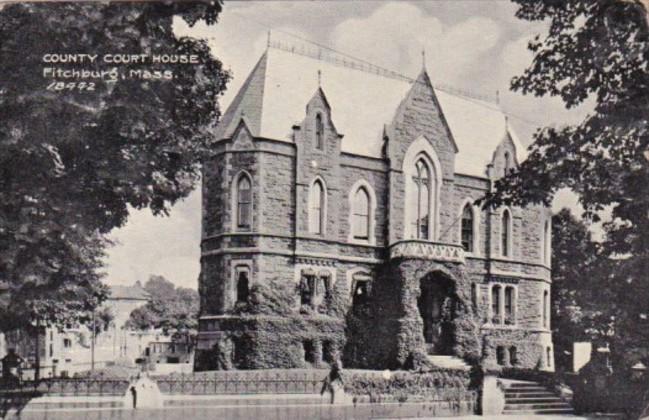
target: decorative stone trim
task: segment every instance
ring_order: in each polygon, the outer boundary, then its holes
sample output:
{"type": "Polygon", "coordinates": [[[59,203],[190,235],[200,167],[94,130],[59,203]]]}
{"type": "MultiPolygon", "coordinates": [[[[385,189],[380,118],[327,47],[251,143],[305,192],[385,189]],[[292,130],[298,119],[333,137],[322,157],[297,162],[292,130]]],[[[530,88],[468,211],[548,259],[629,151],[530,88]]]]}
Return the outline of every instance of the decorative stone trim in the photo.
{"type": "Polygon", "coordinates": [[[420,259],[464,263],[465,259],[464,250],[461,245],[451,244],[447,244],[432,242],[417,240],[400,241],[390,246],[390,259],[395,259],[399,258],[408,259],[420,259]]]}
{"type": "Polygon", "coordinates": [[[510,277],[498,276],[494,275],[490,275],[487,280],[489,282],[505,283],[510,284],[518,284],[520,280],[518,279],[520,278],[510,277]]]}
{"type": "Polygon", "coordinates": [[[331,259],[327,259],[307,257],[298,256],[294,259],[296,264],[304,264],[320,266],[336,266],[336,260],[331,259]]]}
{"type": "Polygon", "coordinates": [[[243,248],[230,248],[205,251],[201,252],[201,258],[219,255],[236,254],[259,254],[276,255],[290,257],[309,257],[336,261],[362,263],[373,264],[381,264],[385,261],[382,259],[367,257],[362,257],[317,253],[305,252],[298,250],[294,251],[286,250],[275,250],[270,248],[250,247],[243,248]]]}

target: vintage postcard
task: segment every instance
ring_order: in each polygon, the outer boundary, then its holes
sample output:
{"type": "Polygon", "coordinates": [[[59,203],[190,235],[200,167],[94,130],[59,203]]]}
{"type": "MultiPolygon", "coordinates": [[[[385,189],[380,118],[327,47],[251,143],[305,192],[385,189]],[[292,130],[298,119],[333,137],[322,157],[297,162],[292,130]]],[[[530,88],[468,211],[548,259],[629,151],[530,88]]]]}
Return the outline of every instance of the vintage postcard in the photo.
{"type": "Polygon", "coordinates": [[[643,418],[649,404],[649,113],[649,13],[643,0],[231,1],[2,2],[0,10],[0,418],[129,418],[336,419],[453,417],[524,418],[643,418]]]}

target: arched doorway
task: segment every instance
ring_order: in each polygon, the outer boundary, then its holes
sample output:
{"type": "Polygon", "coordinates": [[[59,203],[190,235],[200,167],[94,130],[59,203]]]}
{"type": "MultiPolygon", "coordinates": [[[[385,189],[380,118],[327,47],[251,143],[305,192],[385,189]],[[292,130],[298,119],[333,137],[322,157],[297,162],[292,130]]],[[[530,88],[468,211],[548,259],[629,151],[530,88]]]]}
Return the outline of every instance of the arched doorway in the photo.
{"type": "Polygon", "coordinates": [[[454,342],[453,319],[455,318],[457,307],[457,297],[455,291],[455,285],[452,279],[438,272],[434,272],[426,276],[420,280],[420,295],[418,299],[418,308],[423,321],[423,334],[428,353],[441,355],[452,354],[454,342]]]}

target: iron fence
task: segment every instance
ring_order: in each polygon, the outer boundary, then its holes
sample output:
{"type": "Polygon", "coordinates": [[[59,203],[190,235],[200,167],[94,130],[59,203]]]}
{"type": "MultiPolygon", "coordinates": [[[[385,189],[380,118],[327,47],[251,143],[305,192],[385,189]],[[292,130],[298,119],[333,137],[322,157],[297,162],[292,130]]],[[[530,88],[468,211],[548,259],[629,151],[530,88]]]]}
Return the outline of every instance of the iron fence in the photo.
{"type": "Polygon", "coordinates": [[[17,381],[10,383],[6,383],[0,386],[0,391],[4,396],[15,394],[30,394],[46,396],[118,396],[125,395],[129,385],[129,381],[125,379],[98,379],[76,378],[48,378],[36,381],[32,380],[24,381],[17,381]]]}
{"type": "Polygon", "coordinates": [[[221,394],[311,394],[320,392],[328,371],[324,370],[268,370],[246,371],[224,371],[183,375],[158,376],[154,378],[162,394],[181,394],[198,395],[221,394]]]}

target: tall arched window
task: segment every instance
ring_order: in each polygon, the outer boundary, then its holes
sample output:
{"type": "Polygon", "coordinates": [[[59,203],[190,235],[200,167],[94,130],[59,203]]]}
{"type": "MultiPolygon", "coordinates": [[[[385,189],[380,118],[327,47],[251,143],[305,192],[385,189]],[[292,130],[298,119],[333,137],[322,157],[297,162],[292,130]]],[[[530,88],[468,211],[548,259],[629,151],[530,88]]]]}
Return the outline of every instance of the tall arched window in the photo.
{"type": "Polygon", "coordinates": [[[435,192],[430,173],[430,169],[426,161],[422,157],[415,163],[415,170],[411,180],[412,190],[409,206],[412,213],[411,230],[412,237],[419,239],[429,239],[429,229],[431,210],[431,191],[435,192]]]}
{"type": "Polygon", "coordinates": [[[322,119],[322,115],[318,112],[315,119],[315,147],[321,151],[324,147],[324,127],[322,119]]]}
{"type": "Polygon", "coordinates": [[[542,307],[543,313],[543,327],[545,328],[549,328],[549,294],[547,290],[543,292],[543,303],[542,301],[543,309],[542,307]]]}
{"type": "Polygon", "coordinates": [[[505,209],[502,214],[501,223],[501,255],[504,257],[511,257],[511,215],[509,211],[505,209]]]}
{"type": "Polygon", "coordinates": [[[543,261],[546,265],[550,265],[551,243],[551,236],[550,221],[547,219],[544,225],[543,246],[543,261]]]}
{"type": "Polygon", "coordinates": [[[461,243],[465,251],[469,252],[473,252],[474,235],[473,226],[474,225],[473,212],[470,204],[466,204],[464,208],[461,219],[461,243]]]}
{"type": "Polygon", "coordinates": [[[237,203],[236,215],[237,219],[237,228],[242,229],[250,229],[252,216],[252,193],[251,182],[247,174],[242,173],[239,178],[236,185],[237,190],[236,195],[237,203]]]}
{"type": "Polygon", "coordinates": [[[356,192],[353,199],[352,230],[354,239],[361,239],[365,240],[369,239],[370,219],[370,200],[369,195],[365,188],[361,187],[356,192]]]}
{"type": "Polygon", "coordinates": [[[511,156],[509,152],[505,152],[504,155],[504,171],[503,169],[504,175],[506,175],[511,171],[512,167],[511,156]]]}
{"type": "Polygon", "coordinates": [[[309,233],[322,234],[324,229],[324,205],[325,201],[324,192],[324,186],[320,180],[316,180],[311,187],[309,198],[309,233]]]}

